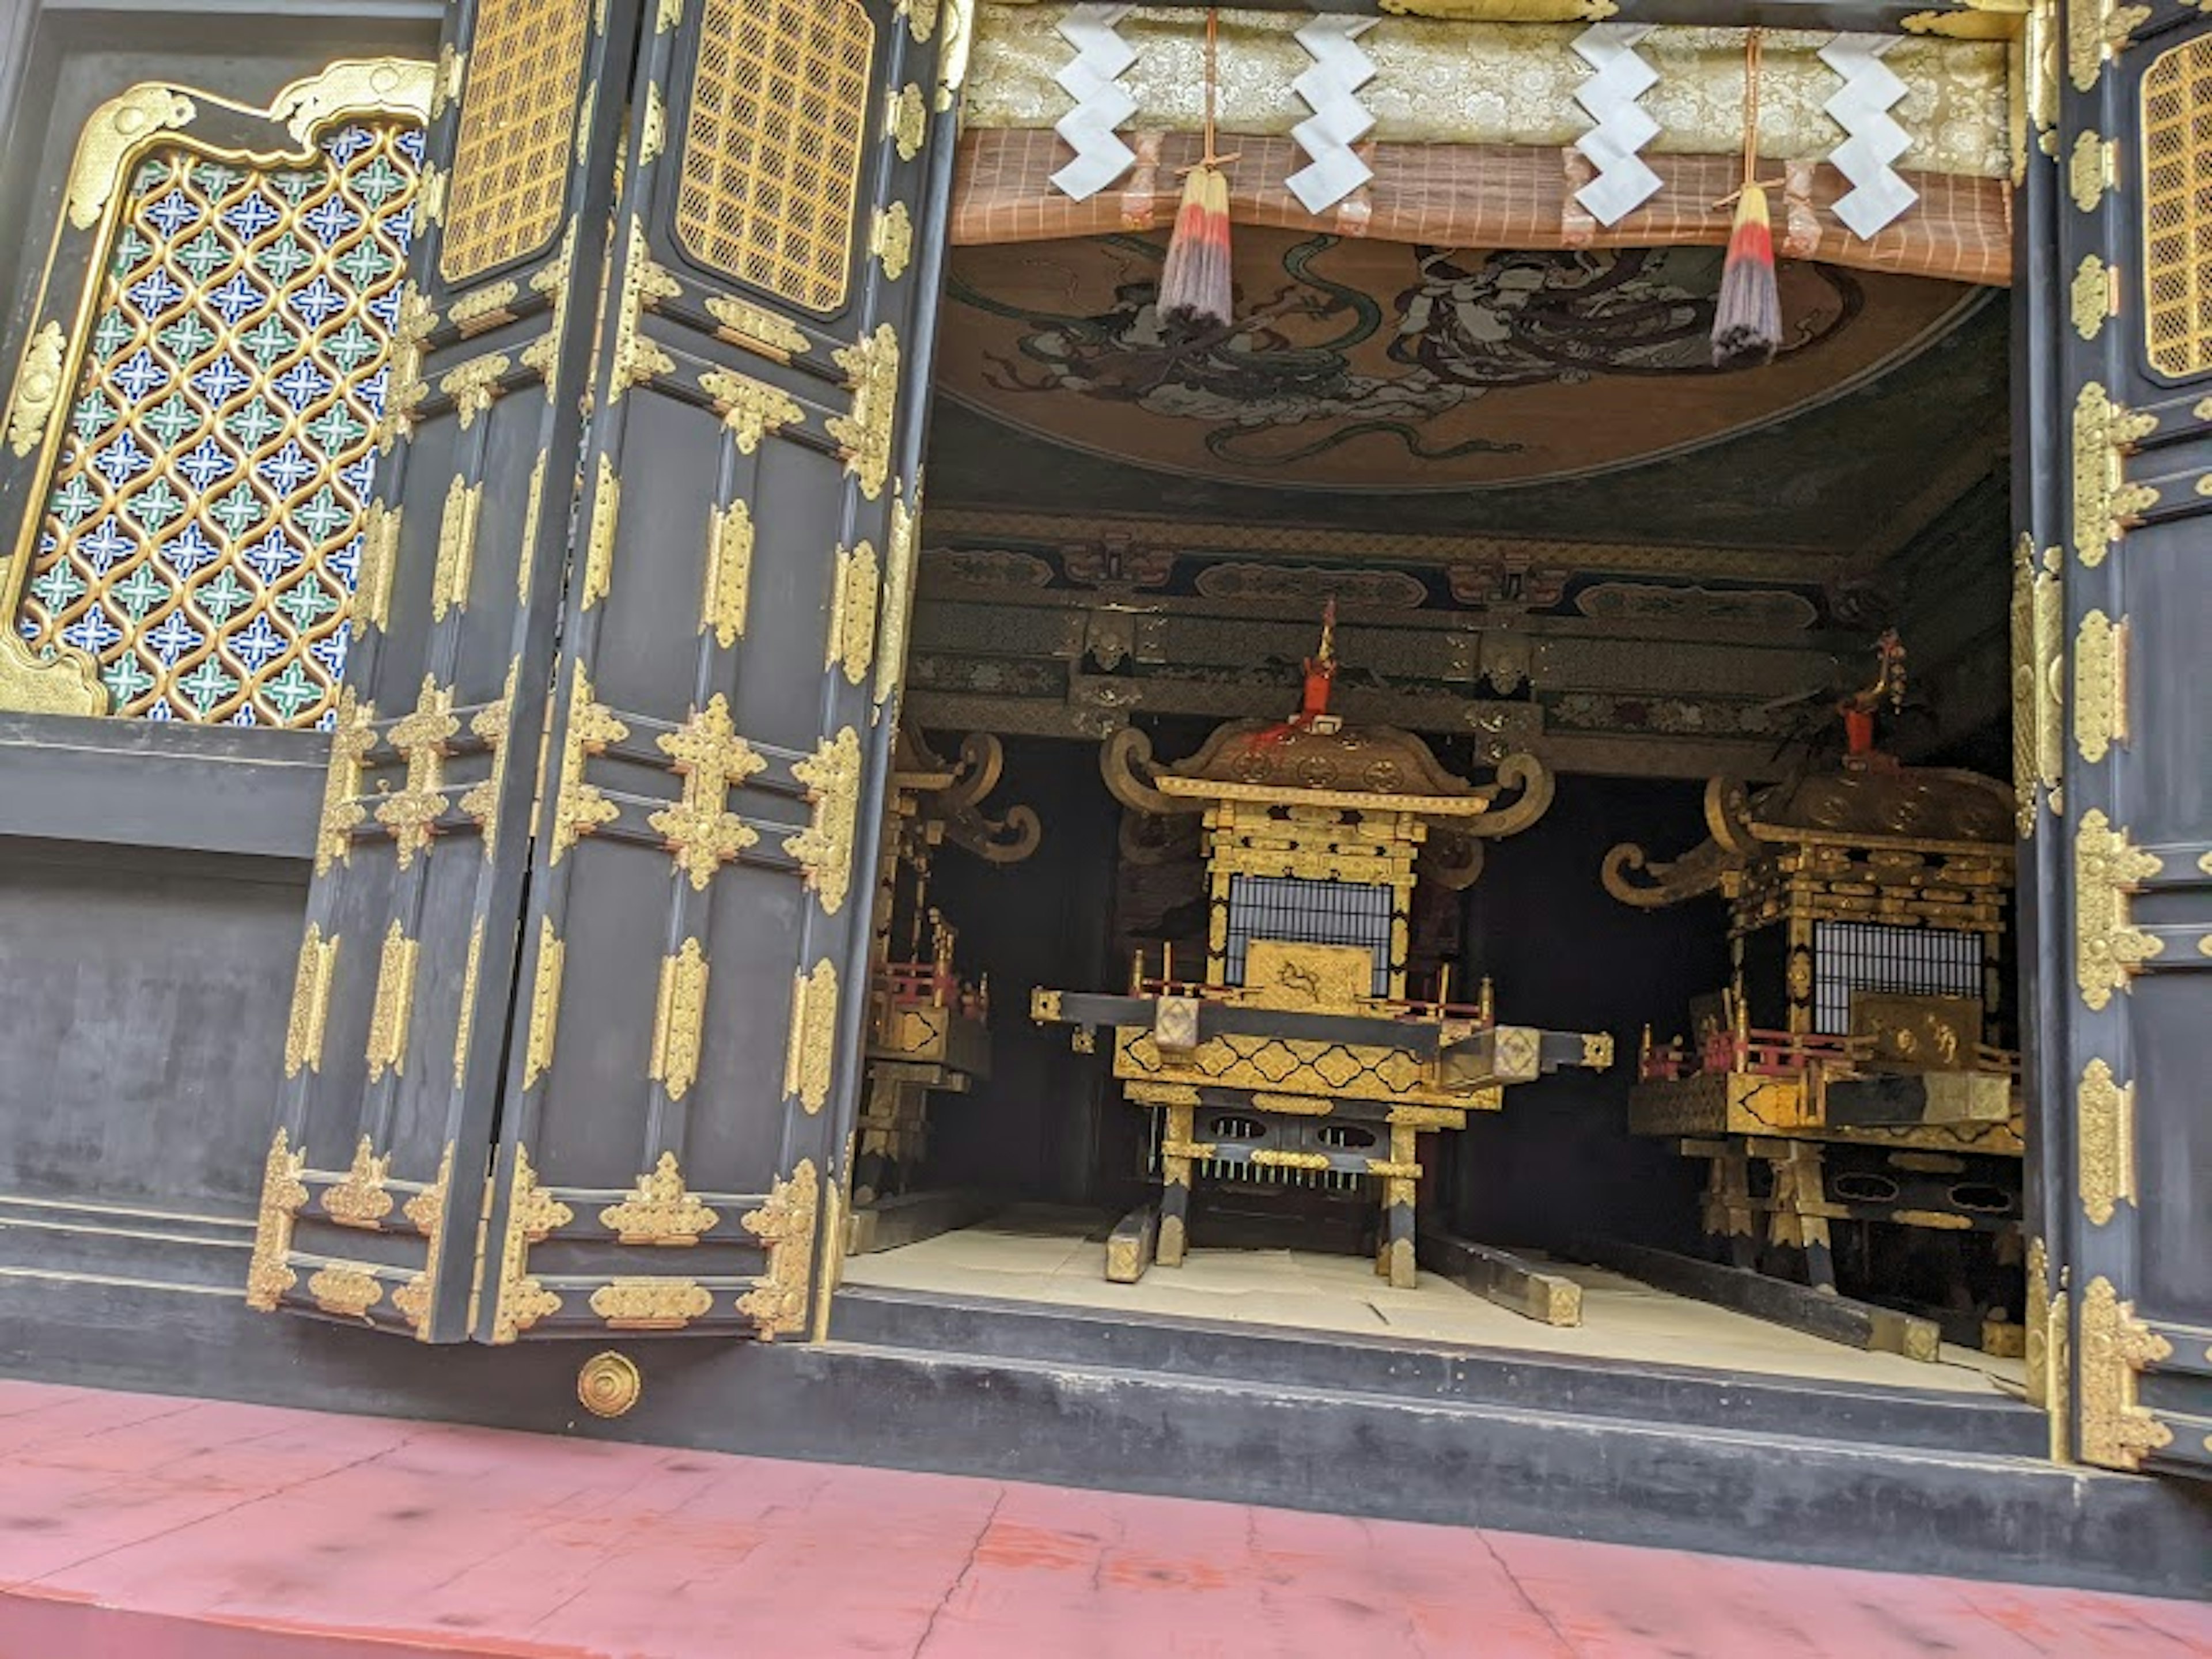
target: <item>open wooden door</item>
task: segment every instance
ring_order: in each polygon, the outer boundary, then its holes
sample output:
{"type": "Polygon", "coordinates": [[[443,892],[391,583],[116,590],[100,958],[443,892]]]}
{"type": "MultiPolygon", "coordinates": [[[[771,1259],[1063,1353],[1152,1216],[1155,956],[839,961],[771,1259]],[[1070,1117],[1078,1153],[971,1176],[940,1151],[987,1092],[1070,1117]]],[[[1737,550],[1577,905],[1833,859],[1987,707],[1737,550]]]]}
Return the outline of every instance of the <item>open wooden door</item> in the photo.
{"type": "Polygon", "coordinates": [[[2212,701],[2203,693],[2203,656],[2212,634],[2212,15],[2169,0],[2146,8],[2075,0],[2039,61],[2054,121],[2031,165],[2028,240],[2044,253],[2026,268],[2024,426],[2031,444],[2014,611],[2025,890],[2031,892],[2034,1085],[2044,1103],[2039,1206],[2047,1243],[2031,1255],[2033,1370],[2077,1456],[2111,1468],[2212,1472],[2212,701]]]}
{"type": "Polygon", "coordinates": [[[433,162],[450,167],[414,303],[422,370],[395,407],[405,458],[392,492],[391,594],[353,723],[341,732],[301,970],[301,1020],[319,1063],[298,1067],[270,1157],[255,1297],[411,1329],[428,1340],[688,1329],[773,1337],[806,1329],[849,1163],[873,865],[911,592],[927,373],[965,11],[918,0],[475,0],[444,58],[459,107],[433,134],[433,162]],[[343,1182],[317,1173],[325,1146],[358,1153],[343,1182]]]}

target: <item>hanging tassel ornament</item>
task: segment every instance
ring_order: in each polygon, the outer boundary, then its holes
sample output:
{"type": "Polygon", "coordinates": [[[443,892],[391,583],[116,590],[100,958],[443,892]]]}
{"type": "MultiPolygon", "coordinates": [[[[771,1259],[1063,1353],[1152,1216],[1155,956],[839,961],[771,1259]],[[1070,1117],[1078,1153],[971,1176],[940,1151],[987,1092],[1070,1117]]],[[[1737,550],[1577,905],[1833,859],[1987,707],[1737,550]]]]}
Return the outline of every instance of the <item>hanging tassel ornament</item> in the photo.
{"type": "Polygon", "coordinates": [[[1743,184],[1735,196],[1735,213],[1727,248],[1711,337],[1715,367],[1723,370],[1760,366],[1771,362],[1781,343],[1781,321],[1771,229],[1765,187],[1757,180],[1760,30],[1753,27],[1747,38],[1743,184]]]}
{"type": "Polygon", "coordinates": [[[1168,327],[1191,336],[1227,331],[1231,321],[1232,291],[1227,179],[1222,167],[1240,157],[1216,154],[1218,13],[1208,11],[1206,41],[1204,150],[1200,162],[1183,171],[1186,184],[1162,271],[1158,305],[1162,319],[1168,327]]]}

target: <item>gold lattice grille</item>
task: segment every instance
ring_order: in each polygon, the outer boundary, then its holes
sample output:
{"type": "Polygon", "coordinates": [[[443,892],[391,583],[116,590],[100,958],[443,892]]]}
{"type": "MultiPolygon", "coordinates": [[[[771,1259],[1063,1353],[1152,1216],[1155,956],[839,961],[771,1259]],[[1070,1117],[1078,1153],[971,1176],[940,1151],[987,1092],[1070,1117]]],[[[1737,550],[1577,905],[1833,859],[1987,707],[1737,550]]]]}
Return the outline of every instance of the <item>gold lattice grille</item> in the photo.
{"type": "Polygon", "coordinates": [[[559,227],[585,52],[588,0],[481,0],[469,58],[446,214],[441,270],[448,283],[461,283],[550,245],[559,227]]]}
{"type": "Polygon", "coordinates": [[[349,647],[351,597],[363,550],[362,516],[377,465],[372,433],[383,409],[424,135],[414,125],[365,121],[324,134],[314,161],[262,169],[173,145],[137,167],[108,244],[62,443],[47,487],[16,626],[36,653],[58,643],[93,657],[118,716],[296,726],[327,724],[349,647]]]}
{"type": "Polygon", "coordinates": [[[679,242],[701,264],[812,310],[828,312],[842,305],[847,294],[859,162],[867,114],[875,27],[856,0],[708,0],[700,36],[700,57],[684,143],[675,224],[679,242]]]}
{"type": "Polygon", "coordinates": [[[2172,378],[2187,377],[2212,369],[2212,36],[2202,36],[2163,53],[2149,67],[2142,79],[2146,352],[2153,368],[2172,378]]]}

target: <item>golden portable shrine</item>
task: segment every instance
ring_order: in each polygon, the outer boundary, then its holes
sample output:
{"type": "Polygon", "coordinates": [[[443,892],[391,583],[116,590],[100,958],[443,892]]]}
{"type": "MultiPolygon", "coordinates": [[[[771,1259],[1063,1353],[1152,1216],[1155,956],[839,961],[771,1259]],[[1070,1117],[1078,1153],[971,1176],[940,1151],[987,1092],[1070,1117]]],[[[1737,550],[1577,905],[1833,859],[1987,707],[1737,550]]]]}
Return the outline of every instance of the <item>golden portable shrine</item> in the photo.
{"type": "Polygon", "coordinates": [[[871,1242],[878,1202],[904,1194],[927,1152],[929,1103],[933,1094],[964,1094],[991,1074],[989,976],[964,977],[956,964],[958,930],[931,899],[930,878],[935,852],[946,842],[993,866],[1013,865],[1032,855],[1042,840],[1042,825],[1031,808],[1017,805],[995,820],[981,805],[999,785],[1004,764],[1002,744],[989,733],[969,733],[954,761],[939,757],[919,731],[902,724],[896,736],[884,832],[879,854],[866,1058],[868,1082],[859,1115],[852,1196],[854,1210],[848,1244],[857,1250],[871,1242]]]}
{"type": "Polygon", "coordinates": [[[1116,799],[1142,816],[1202,813],[1209,891],[1208,946],[1202,977],[1178,976],[1170,950],[1154,969],[1138,953],[1125,995],[1038,989],[1032,997],[1035,1018],[1074,1024],[1079,1049],[1103,1026],[1114,1030],[1113,1071],[1127,1100],[1155,1115],[1158,1206],[1125,1221],[1108,1254],[1108,1277],[1133,1282],[1150,1264],[1184,1261],[1194,1170],[1203,1164],[1226,1180],[1253,1171],[1292,1170],[1365,1179],[1379,1197],[1376,1270],[1398,1289],[1413,1286],[1420,1136],[1465,1127],[1468,1112],[1501,1109],[1505,1090],[1565,1066],[1610,1066],[1611,1036],[1498,1024],[1487,981],[1475,1002],[1452,1001],[1448,969],[1438,969],[1425,999],[1409,995],[1407,952],[1413,889],[1422,875],[1456,890],[1480,876],[1483,842],[1528,830],[1551,803],[1552,779],[1531,756],[1505,758],[1493,784],[1477,787],[1445,771],[1419,738],[1392,727],[1349,726],[1328,710],[1334,673],[1332,606],[1297,713],[1287,720],[1224,723],[1188,761],[1156,768],[1143,733],[1127,727],[1103,746],[1101,767],[1116,799]]]}
{"type": "Polygon", "coordinates": [[[1668,907],[1717,892],[1727,901],[1730,983],[1692,1002],[1690,1034],[1656,1043],[1645,1027],[1628,1108],[1630,1127],[1709,1165],[1702,1225],[1741,1267],[1759,1263],[1764,1245],[1786,1251],[1814,1288],[1837,1288],[1832,1223],[1866,1224],[1859,1285],[1886,1299],[1899,1295],[1909,1252],[1885,1247],[1876,1230],[1972,1236],[1988,1247],[1944,1264],[1938,1292],[1975,1316],[1972,1335],[1996,1352],[2019,1352],[2022,1128],[2017,1049],[1998,1044],[2012,1014],[2006,996],[2014,800],[2009,787],[1968,771],[1905,766],[1873,746],[1877,704],[1903,698],[1904,648],[1885,635],[1875,684],[1839,706],[1848,746],[1839,766],[1811,769],[1753,794],[1720,777],[1705,793],[1709,840],[1674,860],[1657,863],[1632,842],[1613,848],[1601,872],[1607,891],[1631,906],[1668,907]]]}

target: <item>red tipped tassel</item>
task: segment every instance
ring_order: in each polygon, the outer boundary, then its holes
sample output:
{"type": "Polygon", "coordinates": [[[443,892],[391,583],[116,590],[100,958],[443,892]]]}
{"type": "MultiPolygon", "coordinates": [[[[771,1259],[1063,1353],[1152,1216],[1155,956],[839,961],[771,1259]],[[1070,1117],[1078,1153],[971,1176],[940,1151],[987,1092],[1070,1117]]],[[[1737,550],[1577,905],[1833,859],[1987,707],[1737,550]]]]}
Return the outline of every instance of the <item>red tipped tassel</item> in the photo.
{"type": "Polygon", "coordinates": [[[1204,162],[1190,170],[1167,252],[1159,289],[1158,308],[1164,321],[1170,327],[1196,334],[1228,329],[1231,319],[1232,293],[1227,179],[1215,166],[1204,162]]]}
{"type": "Polygon", "coordinates": [[[1747,183],[1739,199],[1725,259],[1711,338],[1715,367],[1723,370],[1759,366],[1771,362],[1781,343],[1781,321],[1771,232],[1765,193],[1759,185],[1747,183]]]}

